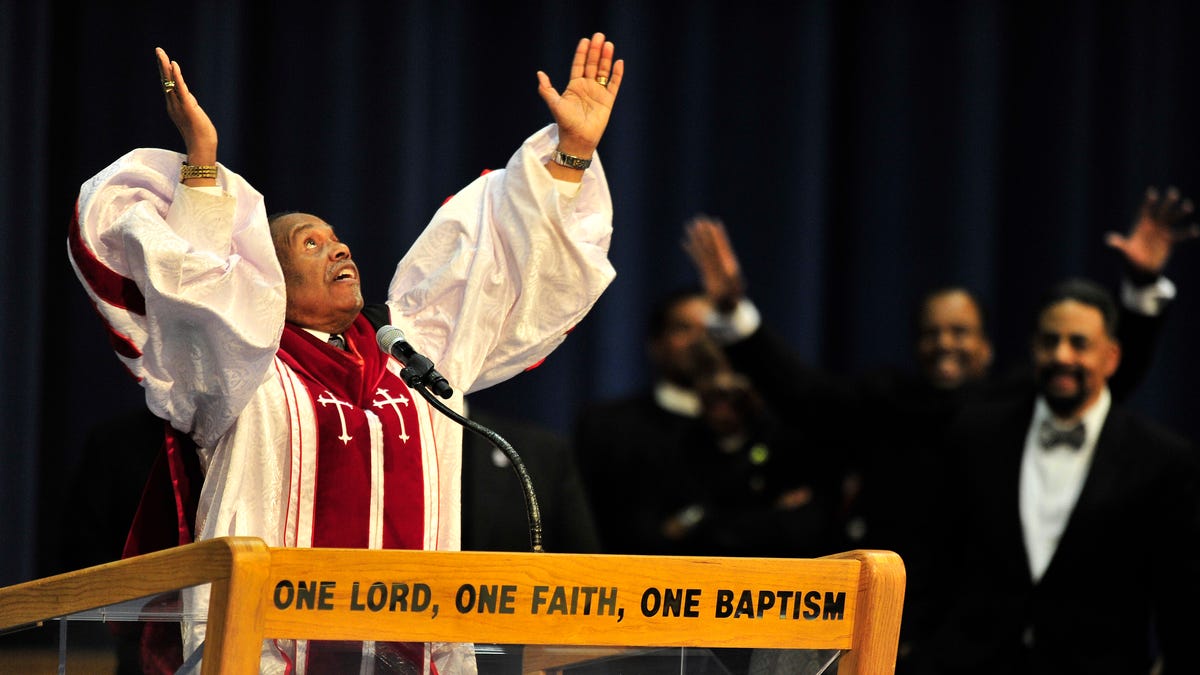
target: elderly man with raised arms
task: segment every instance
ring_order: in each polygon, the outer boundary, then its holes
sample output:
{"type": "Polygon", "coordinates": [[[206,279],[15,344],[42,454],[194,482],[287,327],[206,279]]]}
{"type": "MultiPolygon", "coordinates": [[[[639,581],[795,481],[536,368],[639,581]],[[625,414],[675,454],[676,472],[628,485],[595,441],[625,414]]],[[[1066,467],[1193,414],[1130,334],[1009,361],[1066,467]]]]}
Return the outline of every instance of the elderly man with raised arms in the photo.
{"type": "MultiPolygon", "coordinates": [[[[364,313],[358,272],[350,252],[330,224],[311,214],[291,213],[268,220],[262,195],[217,160],[217,130],[189,89],[178,64],[156,50],[168,113],[183,137],[187,155],[156,149],[135,149],[83,184],[68,245],[72,264],[105,321],[117,355],[145,389],[148,408],[169,423],[164,461],[177,485],[181,542],[193,526],[196,540],[237,534],[261,537],[271,546],[446,549],[459,547],[461,429],[408,388],[399,375],[400,363],[375,345],[377,323],[400,327],[457,390],[449,405],[461,409],[461,395],[512,377],[546,356],[587,312],[615,274],[607,258],[613,212],[604,173],[595,155],[625,70],[612,45],[599,33],[578,42],[567,86],[560,94],[541,71],[538,90],[555,122],[527,139],[502,170],[486,173],[449,199],[398,265],[384,305],[364,313]],[[181,481],[190,462],[204,475],[202,487],[181,481]],[[188,488],[196,499],[194,524],[185,506],[188,488]]],[[[367,670],[395,654],[426,672],[474,670],[470,655],[442,645],[368,645],[353,659],[367,670]]],[[[264,644],[264,671],[339,669],[307,645],[275,641],[264,644]]],[[[203,626],[185,626],[183,657],[195,666],[203,626]]],[[[199,609],[207,603],[206,588],[185,599],[199,609]]]]}

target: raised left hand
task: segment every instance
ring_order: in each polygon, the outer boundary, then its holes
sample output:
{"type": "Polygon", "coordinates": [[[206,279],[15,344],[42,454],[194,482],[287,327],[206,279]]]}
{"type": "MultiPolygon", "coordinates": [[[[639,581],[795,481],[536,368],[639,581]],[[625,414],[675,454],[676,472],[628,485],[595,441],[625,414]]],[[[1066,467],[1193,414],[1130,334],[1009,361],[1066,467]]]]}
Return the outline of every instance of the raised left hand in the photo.
{"type": "Polygon", "coordinates": [[[592,156],[607,126],[613,105],[623,77],[624,60],[613,61],[615,47],[612,42],[606,41],[603,33],[596,32],[590,39],[584,38],[578,43],[570,71],[570,80],[561,95],[552,85],[548,75],[538,70],[539,94],[546,103],[559,128],[559,151],[586,159],[592,156]]]}

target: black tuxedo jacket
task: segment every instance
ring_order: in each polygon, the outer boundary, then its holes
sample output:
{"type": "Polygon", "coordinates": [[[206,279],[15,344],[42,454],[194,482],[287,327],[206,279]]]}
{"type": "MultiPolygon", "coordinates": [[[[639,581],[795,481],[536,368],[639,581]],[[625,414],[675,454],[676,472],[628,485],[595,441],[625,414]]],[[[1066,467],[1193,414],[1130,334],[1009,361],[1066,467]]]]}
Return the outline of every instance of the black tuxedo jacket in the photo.
{"type": "Polygon", "coordinates": [[[936,673],[1149,673],[1155,653],[1162,653],[1166,673],[1200,673],[1195,640],[1200,633],[1200,500],[1194,451],[1186,441],[1115,405],[1105,421],[1083,489],[1045,574],[1037,584],[1031,580],[1018,508],[1019,474],[1025,439],[1035,404],[1031,394],[967,408],[948,434],[943,515],[947,517],[939,541],[934,593],[947,608],[934,639],[924,650],[939,664],[936,673]]]}

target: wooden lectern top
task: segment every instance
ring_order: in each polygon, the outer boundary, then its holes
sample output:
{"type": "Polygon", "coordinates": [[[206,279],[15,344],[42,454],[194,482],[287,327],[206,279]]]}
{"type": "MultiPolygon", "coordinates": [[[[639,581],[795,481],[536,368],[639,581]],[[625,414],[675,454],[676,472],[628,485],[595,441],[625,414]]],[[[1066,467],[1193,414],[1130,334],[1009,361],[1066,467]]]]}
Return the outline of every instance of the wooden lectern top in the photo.
{"type": "Polygon", "coordinates": [[[0,589],[0,630],[204,583],[212,583],[204,664],[204,672],[257,672],[261,641],[266,638],[338,640],[382,640],[639,647],[733,647],[845,650],[838,673],[889,673],[894,672],[905,580],[903,564],[894,552],[855,551],[817,559],[711,558],[650,556],[268,548],[258,539],[238,537],[207,541],[0,589]]]}

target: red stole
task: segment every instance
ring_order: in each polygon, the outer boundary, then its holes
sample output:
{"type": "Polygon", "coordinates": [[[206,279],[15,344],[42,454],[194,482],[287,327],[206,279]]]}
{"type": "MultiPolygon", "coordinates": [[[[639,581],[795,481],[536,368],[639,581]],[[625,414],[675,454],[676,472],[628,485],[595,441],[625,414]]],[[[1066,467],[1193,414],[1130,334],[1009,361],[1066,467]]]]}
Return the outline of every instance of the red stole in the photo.
{"type": "MultiPolygon", "coordinates": [[[[423,549],[425,538],[425,483],[418,418],[413,402],[414,394],[388,367],[389,357],[378,348],[371,322],[361,313],[344,335],[349,351],[341,350],[292,325],[286,323],[278,355],[298,376],[309,392],[318,432],[316,482],[313,498],[312,547],[423,549]],[[379,420],[379,431],[372,430],[370,418],[379,420]]],[[[357,672],[361,663],[361,644],[310,642],[307,651],[307,670],[314,673],[357,672]]],[[[413,664],[424,663],[423,643],[375,643],[377,664],[400,660],[413,664]]]]}
{"type": "Polygon", "coordinates": [[[360,314],[345,335],[349,351],[342,351],[290,324],[285,325],[278,355],[303,381],[311,397],[319,435],[312,538],[313,547],[369,548],[374,541],[383,548],[424,549],[427,497],[418,420],[413,400],[415,395],[388,367],[389,358],[376,345],[375,332],[369,321],[360,314]],[[381,431],[373,434],[368,416],[378,420],[381,431]]]}

